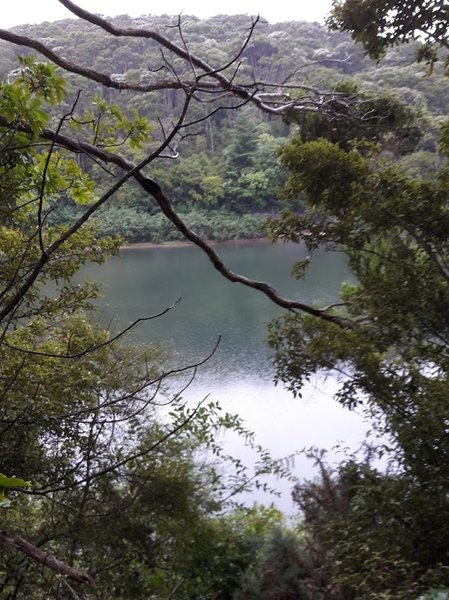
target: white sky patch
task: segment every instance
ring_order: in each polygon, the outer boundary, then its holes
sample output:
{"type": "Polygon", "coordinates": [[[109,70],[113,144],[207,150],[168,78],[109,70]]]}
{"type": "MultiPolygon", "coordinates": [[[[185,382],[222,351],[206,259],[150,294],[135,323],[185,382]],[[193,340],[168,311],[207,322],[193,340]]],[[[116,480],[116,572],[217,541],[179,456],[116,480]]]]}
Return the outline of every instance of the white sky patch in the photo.
{"type": "MultiPolygon", "coordinates": [[[[146,0],[93,0],[79,0],[78,5],[92,12],[109,16],[128,14],[134,17],[146,14],[157,15],[165,14],[170,15],[176,15],[182,13],[186,15],[193,15],[203,19],[219,14],[242,14],[255,15],[259,14],[271,23],[286,21],[317,21],[323,23],[326,16],[331,8],[332,0],[278,0],[274,2],[270,0],[227,0],[224,4],[201,0],[164,0],[164,2],[154,2],[146,0]]],[[[3,0],[0,18],[0,28],[7,28],[21,24],[60,20],[74,16],[56,0],[15,0],[11,2],[3,0]]]]}

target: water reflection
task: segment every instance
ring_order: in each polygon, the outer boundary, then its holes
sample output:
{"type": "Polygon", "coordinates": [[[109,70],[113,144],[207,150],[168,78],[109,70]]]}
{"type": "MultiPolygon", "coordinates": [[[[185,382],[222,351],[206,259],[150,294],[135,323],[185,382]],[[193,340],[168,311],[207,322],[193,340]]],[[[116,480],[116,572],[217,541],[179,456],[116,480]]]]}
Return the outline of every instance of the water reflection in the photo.
{"type": "MultiPolygon", "coordinates": [[[[88,265],[80,277],[98,280],[103,284],[104,297],[100,305],[103,319],[109,322],[112,318],[116,329],[124,327],[138,318],[159,312],[182,296],[182,301],[163,317],[143,324],[132,332],[132,341],[139,343],[161,343],[169,346],[173,353],[173,362],[179,366],[195,362],[208,355],[220,334],[221,342],[215,355],[201,370],[195,382],[184,395],[194,403],[209,393],[211,399],[219,401],[227,411],[237,411],[256,433],[258,441],[279,457],[312,445],[331,449],[341,442],[354,449],[363,439],[366,427],[359,416],[342,409],[332,398],[337,382],[331,378],[311,384],[303,391],[303,399],[294,399],[288,391],[272,383],[274,370],[270,350],[266,343],[266,322],[283,312],[259,292],[225,280],[213,268],[201,251],[194,247],[140,248],[127,249],[104,265],[88,265]]],[[[310,303],[316,301],[327,303],[335,301],[341,281],[350,278],[343,255],[337,253],[316,252],[313,257],[311,268],[304,280],[298,282],[290,277],[291,262],[305,258],[305,248],[292,244],[271,245],[262,243],[220,245],[219,251],[226,263],[237,272],[267,281],[286,296],[310,303]]],[[[299,476],[312,477],[311,463],[298,457],[295,470],[299,476]]],[[[281,507],[290,511],[289,485],[284,485],[281,507]]],[[[246,449],[235,446],[233,450],[245,456],[246,449]]]]}

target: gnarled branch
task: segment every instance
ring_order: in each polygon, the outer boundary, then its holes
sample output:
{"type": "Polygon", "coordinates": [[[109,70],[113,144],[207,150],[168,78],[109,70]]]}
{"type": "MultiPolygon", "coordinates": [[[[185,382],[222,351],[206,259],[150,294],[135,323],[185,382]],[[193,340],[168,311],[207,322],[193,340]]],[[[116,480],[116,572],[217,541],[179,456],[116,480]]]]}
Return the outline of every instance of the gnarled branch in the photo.
{"type": "MultiPolygon", "coordinates": [[[[226,266],[218,254],[209,243],[187,226],[177,213],[159,185],[156,181],[142,173],[142,169],[150,162],[149,157],[137,165],[121,156],[65,135],[58,134],[48,129],[43,129],[39,135],[44,139],[54,141],[64,148],[76,152],[81,152],[94,156],[103,161],[114,164],[125,171],[124,175],[106,194],[84,213],[81,218],[47,249],[47,257],[56,251],[59,246],[82,226],[114,192],[130,178],[134,178],[146,192],[154,198],[163,213],[187,239],[203,250],[217,271],[230,281],[239,283],[248,287],[259,290],[280,307],[290,310],[298,310],[333,323],[340,327],[350,327],[355,324],[349,319],[343,318],[299,301],[284,298],[271,286],[266,282],[252,279],[234,272],[226,266]]],[[[16,126],[18,130],[32,134],[31,126],[21,123],[16,126]]],[[[6,118],[0,115],[0,127],[11,127],[6,118]]],[[[7,306],[0,313],[0,321],[6,314],[7,306]]],[[[37,264],[36,269],[41,270],[41,266],[37,264]]]]}
{"type": "Polygon", "coordinates": [[[0,530],[0,542],[5,545],[20,551],[29,558],[60,575],[62,575],[80,583],[94,587],[95,583],[91,576],[78,570],[66,564],[59,560],[54,556],[45,552],[30,542],[15,534],[0,530]]]}

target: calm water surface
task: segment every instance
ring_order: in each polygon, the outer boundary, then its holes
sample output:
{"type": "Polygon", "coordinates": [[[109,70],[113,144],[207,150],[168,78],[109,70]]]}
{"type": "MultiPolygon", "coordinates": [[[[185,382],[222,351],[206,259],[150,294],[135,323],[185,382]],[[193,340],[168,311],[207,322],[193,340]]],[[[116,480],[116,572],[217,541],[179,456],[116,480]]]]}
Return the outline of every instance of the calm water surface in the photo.
{"type": "MultiPolygon", "coordinates": [[[[138,318],[158,313],[181,298],[180,302],[164,316],[142,324],[132,332],[132,342],[164,344],[172,350],[174,364],[181,366],[195,362],[208,355],[220,335],[222,340],[214,356],[201,370],[196,380],[185,395],[194,402],[209,394],[210,400],[218,400],[224,409],[238,412],[257,435],[257,440],[277,457],[288,455],[301,448],[315,446],[332,449],[340,443],[355,449],[363,439],[367,426],[358,415],[342,409],[331,398],[338,382],[331,378],[316,381],[307,386],[301,399],[295,399],[284,389],[273,384],[274,369],[266,339],[266,322],[283,312],[259,292],[229,282],[217,273],[199,249],[189,247],[129,248],[103,265],[90,265],[83,270],[82,277],[100,281],[103,287],[103,297],[100,307],[103,317],[118,330],[138,318]]],[[[242,274],[267,281],[285,296],[307,302],[331,302],[335,300],[341,281],[350,277],[343,256],[338,253],[317,252],[313,257],[311,269],[303,281],[298,282],[290,277],[291,263],[306,256],[302,246],[290,244],[271,245],[259,242],[254,243],[217,245],[220,255],[232,269],[242,274]]],[[[313,476],[313,467],[303,456],[295,460],[295,473],[301,478],[313,476]]],[[[290,485],[280,482],[278,486],[284,495],[278,503],[286,512],[291,510],[290,485]]],[[[250,460],[244,448],[232,447],[233,451],[250,460]]]]}

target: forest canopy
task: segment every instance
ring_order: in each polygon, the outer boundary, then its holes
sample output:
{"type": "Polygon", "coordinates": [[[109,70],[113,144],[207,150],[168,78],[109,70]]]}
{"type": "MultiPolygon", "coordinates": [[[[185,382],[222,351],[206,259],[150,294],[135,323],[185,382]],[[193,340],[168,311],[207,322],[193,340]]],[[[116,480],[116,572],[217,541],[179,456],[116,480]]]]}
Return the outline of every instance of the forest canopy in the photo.
{"type": "MultiPolygon", "coordinates": [[[[397,128],[404,125],[393,103],[402,102],[414,107],[415,117],[419,119],[422,137],[404,161],[413,169],[424,172],[435,163],[436,124],[447,112],[448,80],[438,67],[431,78],[423,77],[423,67],[411,63],[417,48],[393,47],[379,65],[366,57],[361,47],[352,42],[347,34],[329,31],[319,24],[295,22],[274,25],[258,22],[246,46],[242,48],[250,21],[247,16],[215,17],[205,21],[183,15],[182,35],[191,53],[202,52],[207,45],[207,60],[213,65],[222,65],[241,52],[233,66],[228,68],[229,78],[238,65],[237,77],[250,95],[265,86],[264,95],[258,94],[238,110],[219,110],[196,124],[188,136],[174,142],[176,161],[168,157],[152,162],[152,173],[185,221],[207,240],[263,237],[261,224],[266,216],[278,212],[282,202],[278,190],[285,184],[287,173],[278,158],[278,151],[298,125],[309,136],[334,134],[334,138],[344,135],[350,138],[352,130],[344,131],[349,119],[334,119],[331,115],[347,112],[358,92],[365,95],[358,117],[368,114],[374,107],[368,96],[386,96],[383,111],[385,121],[398,116],[397,128]],[[257,111],[256,96],[264,101],[268,111],[257,111]],[[295,103],[307,111],[291,110],[295,103]]],[[[114,105],[129,119],[147,119],[153,142],[163,137],[162,125],[169,128],[174,114],[180,111],[185,97],[173,80],[164,87],[163,81],[169,74],[169,65],[162,65],[157,39],[111,36],[103,29],[81,19],[15,28],[13,32],[39,41],[58,56],[69,57],[71,62],[112,77],[113,82],[101,87],[101,77],[83,81],[73,74],[66,73],[71,90],[84,89],[76,107],[85,120],[112,119],[108,105],[114,105]],[[145,88],[151,91],[152,101],[146,102],[145,88]]],[[[146,241],[160,242],[182,238],[182,234],[159,214],[157,208],[137,186],[127,186],[125,194],[118,190],[99,214],[100,232],[106,235],[120,234],[127,242],[146,241]]],[[[122,15],[113,21],[115,27],[153,30],[165,36],[169,43],[177,41],[177,18],[146,16],[136,20],[122,15]]],[[[0,74],[11,78],[17,70],[16,54],[27,56],[37,50],[31,46],[12,45],[3,41],[0,74]]],[[[67,223],[81,214],[79,206],[69,198],[60,198],[48,218],[55,224],[67,223]]],[[[108,180],[104,171],[86,161],[84,165],[100,190],[108,187],[108,180]]],[[[209,102],[194,100],[189,108],[194,120],[208,114],[209,102]]],[[[192,70],[179,57],[174,65],[178,77],[189,76],[192,70]]],[[[365,123],[373,135],[378,121],[369,118],[365,123]]],[[[222,102],[224,108],[233,105],[229,98],[222,102]]]]}

